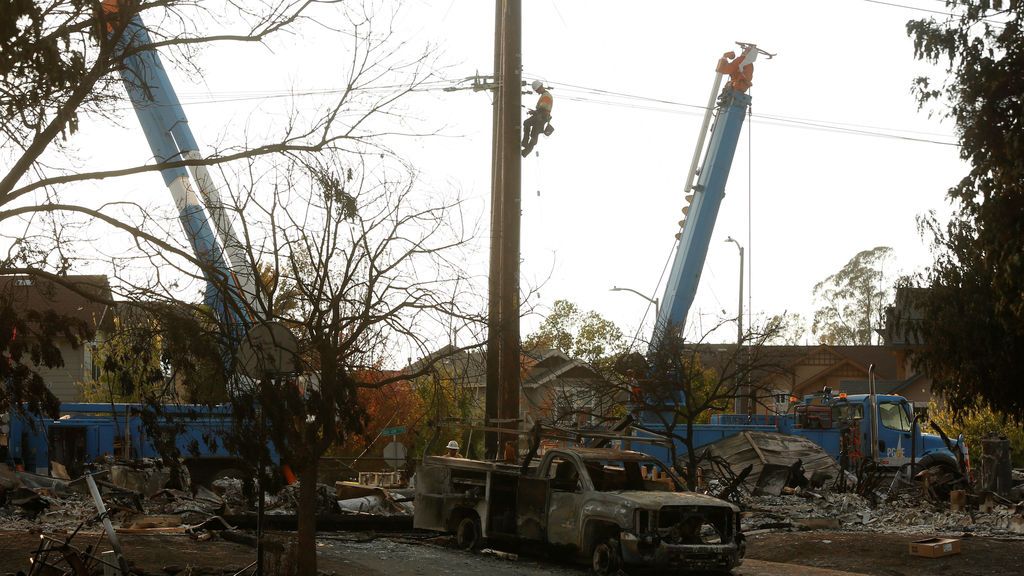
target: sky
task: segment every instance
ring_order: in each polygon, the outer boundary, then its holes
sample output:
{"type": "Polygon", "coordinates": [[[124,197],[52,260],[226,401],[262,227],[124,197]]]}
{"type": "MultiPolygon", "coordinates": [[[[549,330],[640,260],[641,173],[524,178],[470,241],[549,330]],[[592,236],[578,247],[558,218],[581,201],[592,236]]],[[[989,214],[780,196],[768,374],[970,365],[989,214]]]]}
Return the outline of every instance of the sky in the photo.
{"type": "MultiPolygon", "coordinates": [[[[751,92],[753,117],[743,130],[689,322],[688,335],[698,335],[737,311],[739,260],[733,237],[746,248],[745,312],[756,320],[787,311],[813,317],[812,286],[837,270],[859,251],[883,245],[894,248],[891,274],[918,272],[930,263],[927,245],[918,232],[915,218],[929,211],[948,212],[944,192],[968,171],[954,145],[954,126],[919,108],[910,89],[916,75],[944,76],[942,71],[915,60],[905,22],[945,9],[940,0],[900,0],[902,7],[869,0],[687,1],[523,0],[523,79],[540,79],[554,87],[553,137],[541,139],[535,155],[523,160],[522,285],[537,291],[521,333],[530,334],[556,299],[566,299],[615,321],[626,333],[646,338],[653,314],[642,297],[609,289],[621,285],[660,298],[659,279],[674,244],[684,193],[683,182],[696,142],[717,59],[738,41],[755,43],[776,57],[758,60],[751,92]]],[[[477,73],[489,75],[493,60],[494,3],[482,0],[406,0],[399,12],[395,34],[408,41],[409,54],[429,44],[436,52],[436,83],[401,104],[417,128],[436,135],[395,138],[388,143],[418,168],[422,188],[452,190],[465,199],[466,217],[481,223],[475,251],[466,267],[485,277],[490,183],[491,100],[487,92],[441,90],[477,73]]],[[[266,46],[222,45],[206,48],[197,60],[203,75],[170,70],[200,145],[271,137],[293,111],[313,113],[318,98],[280,95],[341,86],[347,59],[338,36],[308,26],[302,33],[270,41],[266,46]]],[[[73,142],[82,165],[102,169],[147,161],[147,147],[133,115],[126,110],[120,124],[87,120],[73,142]]],[[[94,200],[129,195],[174,207],[158,175],[150,174],[79,188],[94,200]]],[[[714,334],[720,342],[736,338],[734,325],[714,334]]]]}

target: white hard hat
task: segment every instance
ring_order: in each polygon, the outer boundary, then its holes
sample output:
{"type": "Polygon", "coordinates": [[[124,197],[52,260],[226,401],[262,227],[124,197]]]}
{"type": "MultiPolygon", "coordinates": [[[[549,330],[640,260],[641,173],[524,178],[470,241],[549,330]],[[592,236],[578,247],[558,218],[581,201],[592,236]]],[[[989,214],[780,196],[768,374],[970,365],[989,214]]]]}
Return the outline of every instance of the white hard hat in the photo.
{"type": "Polygon", "coordinates": [[[457,450],[459,449],[459,445],[457,441],[453,440],[452,440],[447,444],[446,448],[450,450],[457,450]]]}
{"type": "Polygon", "coordinates": [[[534,80],[531,85],[531,86],[534,91],[538,91],[539,90],[543,87],[543,83],[539,80],[534,80]]]}

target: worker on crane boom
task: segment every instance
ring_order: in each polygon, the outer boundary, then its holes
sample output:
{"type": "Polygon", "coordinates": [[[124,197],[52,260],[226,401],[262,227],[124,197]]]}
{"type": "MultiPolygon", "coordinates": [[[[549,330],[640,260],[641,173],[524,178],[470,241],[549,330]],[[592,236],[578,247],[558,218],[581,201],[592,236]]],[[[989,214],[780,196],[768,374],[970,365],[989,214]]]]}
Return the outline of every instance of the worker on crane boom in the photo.
{"type": "Polygon", "coordinates": [[[733,51],[726,52],[718,63],[716,71],[722,74],[728,74],[730,78],[725,90],[730,89],[743,94],[751,87],[754,68],[753,63],[757,55],[757,48],[753,45],[745,45],[743,53],[738,58],[733,51]]]}
{"type": "Polygon", "coordinates": [[[549,125],[553,103],[553,98],[547,88],[544,87],[541,81],[535,79],[530,86],[539,96],[535,109],[529,111],[528,117],[523,124],[522,157],[528,156],[537,143],[541,132],[549,136],[553,132],[553,128],[549,125]]]}

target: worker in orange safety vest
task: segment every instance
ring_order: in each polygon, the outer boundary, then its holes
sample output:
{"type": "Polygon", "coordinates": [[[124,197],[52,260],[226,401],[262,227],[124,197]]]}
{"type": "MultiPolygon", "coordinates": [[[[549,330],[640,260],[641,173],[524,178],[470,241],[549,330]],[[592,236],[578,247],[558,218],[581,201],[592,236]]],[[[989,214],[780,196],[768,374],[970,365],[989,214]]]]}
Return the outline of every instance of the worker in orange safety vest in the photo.
{"type": "Polygon", "coordinates": [[[535,109],[529,111],[528,118],[523,122],[522,157],[528,156],[538,142],[539,137],[542,132],[549,136],[554,129],[549,125],[553,103],[553,98],[547,88],[544,87],[541,81],[535,79],[530,86],[539,96],[535,109]]]}

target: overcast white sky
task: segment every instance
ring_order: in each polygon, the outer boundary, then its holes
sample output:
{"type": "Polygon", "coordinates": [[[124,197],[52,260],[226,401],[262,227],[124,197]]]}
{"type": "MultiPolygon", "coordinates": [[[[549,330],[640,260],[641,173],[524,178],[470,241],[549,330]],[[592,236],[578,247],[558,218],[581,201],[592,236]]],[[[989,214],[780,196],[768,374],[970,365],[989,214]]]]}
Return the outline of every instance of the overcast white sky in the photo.
{"type": "MultiPolygon", "coordinates": [[[[608,291],[615,284],[660,297],[659,277],[672,247],[683,201],[683,183],[701,119],[696,108],[606,96],[568,86],[586,87],[699,106],[706,102],[718,57],[737,41],[754,42],[778,57],[758,60],[752,91],[754,122],[745,126],[690,319],[695,331],[737,311],[738,254],[724,239],[731,235],[745,245],[750,264],[747,289],[755,318],[787,311],[813,315],[812,287],[859,251],[886,244],[896,251],[895,273],[919,270],[930,261],[914,218],[933,208],[945,213],[944,192],[967,171],[954,146],[931,142],[953,142],[953,127],[919,111],[909,88],[914,76],[935,71],[914,60],[905,22],[929,13],[862,0],[694,1],[524,0],[524,79],[542,79],[555,85],[554,133],[523,164],[523,285],[540,286],[541,309],[562,297],[609,317],[630,333],[640,325],[647,303],[635,295],[608,291]],[[885,133],[924,141],[857,133],[885,133]]],[[[305,106],[303,98],[230,98],[274,91],[339,87],[346,56],[335,42],[310,32],[271,43],[270,47],[224,46],[208,48],[201,58],[206,73],[200,80],[171,71],[199,144],[237,140],[244,129],[251,136],[279,124],[293,106],[305,106]]],[[[469,216],[488,220],[491,107],[487,93],[435,91],[414,96],[404,106],[425,125],[441,129],[441,136],[393,143],[421,170],[424,186],[457,188],[468,200],[469,216]]],[[[416,44],[436,44],[448,79],[491,73],[494,5],[491,0],[410,0],[405,3],[400,30],[416,44]]],[[[86,165],[99,167],[146,161],[148,149],[133,116],[127,111],[122,127],[86,123],[76,139],[86,165]]],[[[132,194],[172,203],[156,173],[89,190],[100,195],[132,194]]],[[[944,11],[940,0],[901,0],[902,5],[944,11]]],[[[486,274],[486,227],[479,241],[478,274],[486,274]]],[[[523,335],[537,327],[538,315],[524,320],[523,335]]],[[[726,329],[720,339],[734,339],[734,328],[726,329]]]]}

